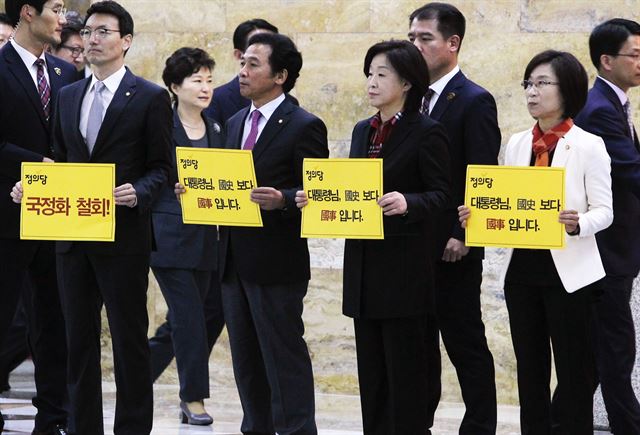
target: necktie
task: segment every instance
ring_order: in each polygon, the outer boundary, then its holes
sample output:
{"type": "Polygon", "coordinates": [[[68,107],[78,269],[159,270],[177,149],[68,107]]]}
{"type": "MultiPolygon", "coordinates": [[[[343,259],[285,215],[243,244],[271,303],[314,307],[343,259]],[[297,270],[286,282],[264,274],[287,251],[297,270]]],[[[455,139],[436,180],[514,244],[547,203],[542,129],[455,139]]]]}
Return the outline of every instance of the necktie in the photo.
{"type": "Polygon", "coordinates": [[[430,87],[425,94],[422,101],[422,105],[420,111],[420,112],[424,114],[429,115],[430,111],[429,108],[430,102],[432,98],[435,93],[430,87]]]}
{"type": "Polygon", "coordinates": [[[634,135],[634,128],[632,118],[632,111],[631,107],[630,102],[628,99],[625,104],[623,106],[627,121],[630,131],[630,135],[632,140],[635,140],[634,135]]]}
{"type": "Polygon", "coordinates": [[[89,152],[91,154],[95,145],[102,122],[104,109],[104,103],[102,93],[105,87],[103,82],[97,80],[94,86],[94,98],[89,113],[86,137],[86,141],[89,152]]]}
{"type": "Polygon", "coordinates": [[[258,125],[261,115],[260,110],[254,110],[251,115],[251,125],[249,135],[248,135],[243,147],[244,150],[252,150],[254,147],[257,139],[258,133],[258,125]]]}
{"type": "Polygon", "coordinates": [[[48,122],[50,115],[50,88],[44,73],[44,59],[37,59],[34,64],[36,65],[37,69],[37,86],[39,95],[42,105],[45,118],[48,122]]]}

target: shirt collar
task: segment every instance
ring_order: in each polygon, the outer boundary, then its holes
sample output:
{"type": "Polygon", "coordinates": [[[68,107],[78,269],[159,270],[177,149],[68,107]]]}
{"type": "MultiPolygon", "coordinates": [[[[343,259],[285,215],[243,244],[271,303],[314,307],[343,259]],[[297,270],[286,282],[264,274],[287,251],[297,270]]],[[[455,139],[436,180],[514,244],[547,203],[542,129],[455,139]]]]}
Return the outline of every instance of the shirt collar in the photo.
{"type": "Polygon", "coordinates": [[[254,105],[252,101],[249,113],[249,118],[256,109],[259,110],[262,116],[267,122],[272,115],[279,106],[285,99],[285,95],[284,93],[267,103],[263,105],[258,109],[254,105]]]}
{"type": "Polygon", "coordinates": [[[436,96],[441,95],[444,89],[448,83],[460,70],[459,66],[457,64],[452,70],[436,81],[429,86],[434,92],[436,96]]]}
{"type": "Polygon", "coordinates": [[[622,105],[624,106],[628,100],[628,97],[625,92],[616,85],[601,76],[597,77],[602,80],[608,85],[611,87],[618,97],[622,105]]]}
{"type": "Polygon", "coordinates": [[[21,46],[12,38],[10,42],[22,60],[25,65],[30,69],[38,59],[42,59],[45,63],[44,64],[45,69],[47,66],[44,50],[39,57],[34,56],[31,52],[21,46]]]}
{"type": "MultiPolygon", "coordinates": [[[[126,73],[126,67],[123,65],[121,68],[102,81],[107,89],[111,94],[115,94],[123,78],[126,73]]],[[[98,80],[93,73],[89,89],[93,91],[95,84],[98,80]]]]}

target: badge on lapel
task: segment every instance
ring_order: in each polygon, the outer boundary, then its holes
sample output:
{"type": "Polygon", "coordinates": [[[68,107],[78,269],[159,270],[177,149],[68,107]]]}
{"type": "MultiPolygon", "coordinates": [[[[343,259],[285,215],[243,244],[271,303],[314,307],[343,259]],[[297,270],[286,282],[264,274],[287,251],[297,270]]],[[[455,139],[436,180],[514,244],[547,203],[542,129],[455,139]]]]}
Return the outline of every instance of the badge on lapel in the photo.
{"type": "Polygon", "coordinates": [[[125,96],[129,97],[131,94],[131,92],[127,91],[125,94],[125,96]]]}
{"type": "Polygon", "coordinates": [[[55,67],[54,69],[55,73],[59,76],[61,76],[61,69],[59,67],[55,67]]]}
{"type": "Polygon", "coordinates": [[[448,101],[452,101],[456,96],[455,92],[449,92],[446,97],[448,101]]]}

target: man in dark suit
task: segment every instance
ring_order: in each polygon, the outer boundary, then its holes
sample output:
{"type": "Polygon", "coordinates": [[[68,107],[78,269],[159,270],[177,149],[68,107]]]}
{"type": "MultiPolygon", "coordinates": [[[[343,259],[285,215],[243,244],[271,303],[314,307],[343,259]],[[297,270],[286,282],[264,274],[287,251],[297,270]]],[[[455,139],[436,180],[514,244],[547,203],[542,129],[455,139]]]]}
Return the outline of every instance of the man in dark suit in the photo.
{"type": "Polygon", "coordinates": [[[460,434],[496,434],[497,411],[494,362],[486,340],[480,302],[483,249],[465,247],[465,231],[458,222],[457,207],[464,203],[466,169],[469,164],[496,165],[501,141],[495,101],[491,94],[467,78],[458,67],[458,56],[465,31],[465,17],[456,7],[445,3],[429,3],[410,14],[409,38],[421,52],[428,65],[431,82],[430,89],[423,101],[423,113],[443,124],[449,137],[452,190],[451,199],[445,210],[436,220],[438,239],[436,243],[436,274],[435,315],[428,315],[427,330],[429,370],[429,394],[428,413],[431,424],[440,396],[440,358],[438,328],[450,359],[456,369],[466,409],[460,428],[460,434]]]}
{"type": "Polygon", "coordinates": [[[586,104],[575,120],[576,125],[603,138],[611,160],[611,167],[614,219],[613,224],[596,236],[606,275],[602,282],[604,291],[596,306],[596,363],[604,401],[612,432],[616,434],[640,434],[640,406],[632,388],[631,377],[636,357],[635,334],[630,302],[633,281],[640,269],[640,230],[637,225],[640,220],[640,148],[637,134],[632,125],[629,100],[627,96],[628,89],[640,85],[640,23],[618,18],[602,23],[593,30],[589,39],[590,57],[598,72],[594,86],[589,92],[586,104]]]}
{"type": "MultiPolygon", "coordinates": [[[[208,116],[224,127],[227,120],[241,109],[249,106],[251,101],[240,94],[239,77],[236,75],[231,81],[214,89],[214,96],[209,106],[204,113],[208,116]]],[[[240,62],[243,54],[247,47],[247,43],[251,36],[258,33],[265,32],[278,33],[278,28],[264,19],[257,18],[242,22],[236,28],[233,35],[233,43],[234,47],[233,54],[235,60],[240,62]]]]}
{"type": "Polygon", "coordinates": [[[285,95],[294,85],[302,65],[302,57],[289,37],[271,33],[261,33],[253,36],[243,57],[239,80],[241,94],[252,101],[251,106],[238,113],[227,122],[227,148],[252,150],[258,187],[251,192],[251,199],[261,207],[263,227],[221,227],[219,269],[222,279],[223,304],[230,340],[235,376],[244,412],[241,430],[246,434],[316,434],[313,375],[310,358],[303,336],[304,328],[301,316],[310,273],[309,256],[306,239],[300,239],[300,214],[294,200],[296,191],[302,188],[302,159],[328,156],[327,129],[321,120],[292,103],[285,95]]]}
{"type": "Polygon", "coordinates": [[[68,86],[60,94],[57,107],[65,107],[64,112],[59,111],[54,127],[54,145],[57,160],[63,162],[116,163],[116,187],[113,192],[116,208],[116,224],[115,242],[58,242],[56,249],[59,280],[67,329],[69,356],[69,387],[71,402],[70,432],[79,435],[100,435],[104,433],[101,394],[99,302],[105,303],[113,345],[117,394],[114,433],[122,435],[143,435],[152,432],[153,397],[147,337],[148,322],[146,296],[152,236],[150,204],[166,182],[170,168],[170,152],[172,115],[168,94],[165,90],[132,74],[124,65],[124,57],[133,40],[133,20],[129,13],[115,1],[102,1],[94,4],[89,8],[84,28],[81,33],[85,46],[85,52],[93,70],[91,77],[68,86]]]}
{"type": "Polygon", "coordinates": [[[73,81],[74,67],[43,52],[45,45],[59,43],[61,27],[65,24],[63,4],[61,0],[40,1],[34,0],[21,1],[7,0],[5,6],[7,13],[18,27],[14,39],[0,49],[0,122],[0,228],[0,343],[4,346],[6,336],[14,316],[21,289],[27,311],[29,335],[28,339],[35,367],[36,395],[33,402],[37,409],[34,434],[60,433],[67,422],[66,360],[65,332],[56,279],[54,243],[45,241],[23,241],[19,239],[20,207],[11,201],[9,193],[20,177],[22,162],[52,162],[50,118],[54,113],[52,106],[60,88],[73,81]]]}

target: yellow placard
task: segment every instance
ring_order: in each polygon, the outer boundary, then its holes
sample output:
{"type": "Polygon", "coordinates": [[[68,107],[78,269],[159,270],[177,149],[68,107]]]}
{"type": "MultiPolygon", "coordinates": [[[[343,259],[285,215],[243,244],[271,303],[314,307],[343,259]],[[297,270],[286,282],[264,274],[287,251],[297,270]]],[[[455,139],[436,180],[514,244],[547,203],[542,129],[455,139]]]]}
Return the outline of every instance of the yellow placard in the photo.
{"type": "Polygon", "coordinates": [[[302,221],[301,236],[310,238],[384,239],[382,208],[376,202],[383,193],[383,159],[314,159],[306,158],[303,165],[304,189],[308,198],[308,205],[302,209],[302,221]]]}
{"type": "Polygon", "coordinates": [[[466,233],[466,245],[471,246],[490,246],[535,249],[559,249],[565,246],[565,226],[558,222],[559,211],[564,208],[565,200],[564,168],[550,167],[524,167],[469,165],[467,169],[465,203],[471,210],[466,233]]]}
{"type": "Polygon", "coordinates": [[[181,196],[183,220],[184,224],[198,224],[259,227],[263,227],[259,206],[250,200],[251,190],[257,186],[252,155],[252,151],[182,147],[177,147],[176,151],[179,182],[185,186],[187,192],[181,196]]]}
{"type": "Polygon", "coordinates": [[[21,204],[20,238],[28,240],[52,240],[113,242],[115,237],[115,206],[113,192],[115,185],[115,164],[47,163],[35,163],[23,162],[21,179],[23,188],[23,198],[21,204]]]}

